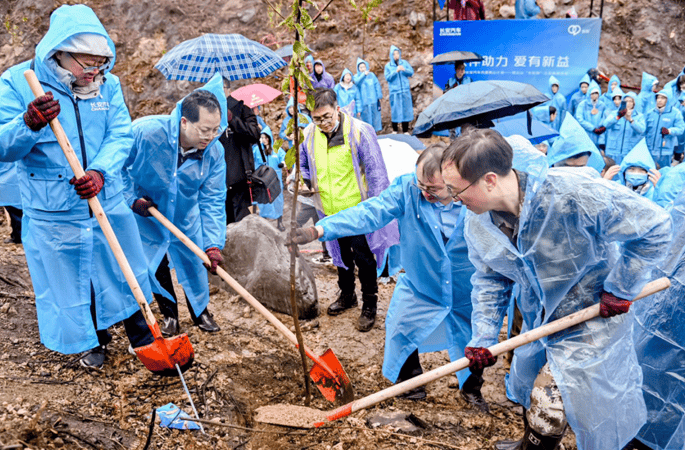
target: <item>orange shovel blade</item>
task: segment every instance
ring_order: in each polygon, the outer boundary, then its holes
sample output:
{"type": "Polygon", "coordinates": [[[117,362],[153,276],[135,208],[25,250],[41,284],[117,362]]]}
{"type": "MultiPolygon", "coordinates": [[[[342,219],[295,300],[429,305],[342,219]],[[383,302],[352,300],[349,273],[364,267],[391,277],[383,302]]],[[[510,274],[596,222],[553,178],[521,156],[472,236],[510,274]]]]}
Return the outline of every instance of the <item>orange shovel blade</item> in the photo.
{"type": "Polygon", "coordinates": [[[330,373],[323,367],[315,361],[310,373],[311,379],[326,399],[333,402],[339,401],[343,403],[348,403],[354,400],[354,390],[350,381],[341,364],[331,349],[327,349],[320,359],[335,375],[335,377],[331,377],[330,373]]]}
{"type": "Polygon", "coordinates": [[[145,346],[136,348],[134,350],[137,356],[147,369],[156,374],[166,376],[178,376],[176,365],[180,366],[182,373],[191,366],[194,359],[194,350],[186,333],[170,338],[163,338],[159,330],[159,326],[156,322],[151,330],[155,338],[154,342],[145,346]]]}

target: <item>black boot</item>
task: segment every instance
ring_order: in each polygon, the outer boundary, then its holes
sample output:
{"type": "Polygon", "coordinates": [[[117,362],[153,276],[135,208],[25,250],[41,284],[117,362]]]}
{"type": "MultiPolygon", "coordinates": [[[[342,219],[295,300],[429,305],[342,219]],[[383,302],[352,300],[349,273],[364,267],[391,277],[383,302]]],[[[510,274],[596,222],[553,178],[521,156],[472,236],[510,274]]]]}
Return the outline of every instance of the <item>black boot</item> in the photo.
{"type": "Polygon", "coordinates": [[[162,322],[160,326],[160,331],[164,337],[170,337],[178,334],[180,330],[178,318],[178,307],[177,303],[173,302],[158,294],[153,294],[156,301],[163,316],[162,322]]]}
{"type": "Polygon", "coordinates": [[[195,325],[202,330],[208,332],[212,333],[220,331],[220,327],[218,325],[214,320],[212,314],[208,313],[208,308],[205,309],[197,318],[193,318],[195,325]]]}
{"type": "Polygon", "coordinates": [[[282,232],[283,231],[287,230],[286,229],[284,226],[282,221],[282,217],[279,217],[277,220],[277,229],[282,232]]]}
{"type": "Polygon", "coordinates": [[[362,332],[366,332],[372,329],[372,328],[375,323],[376,314],[377,310],[377,295],[375,294],[370,295],[364,294],[362,297],[363,302],[361,315],[358,320],[358,330],[362,332]]]}
{"type": "Polygon", "coordinates": [[[526,412],[524,410],[524,420],[525,428],[523,438],[518,441],[499,441],[494,444],[494,448],[497,450],[554,450],[558,449],[566,430],[566,427],[560,435],[550,436],[544,436],[532,430],[528,423],[526,416],[526,412]]]}
{"type": "Polygon", "coordinates": [[[464,383],[460,390],[461,395],[464,400],[478,409],[482,412],[487,413],[490,411],[489,406],[482,395],[481,390],[484,380],[482,375],[483,371],[481,370],[471,369],[471,374],[464,383]]]}
{"type": "Polygon", "coordinates": [[[80,360],[80,364],[84,367],[88,368],[101,369],[104,363],[106,354],[106,348],[104,345],[100,345],[84,353],[83,357],[80,360]]]}
{"type": "Polygon", "coordinates": [[[357,306],[358,300],[355,291],[350,294],[341,293],[337,300],[328,307],[327,312],[328,315],[335,316],[340,314],[346,310],[357,306]]]}
{"type": "MultiPolygon", "coordinates": [[[[396,384],[397,384],[422,374],[423,372],[420,362],[418,351],[416,349],[407,359],[400,370],[400,372],[396,384]]],[[[420,400],[425,398],[427,394],[424,386],[418,386],[418,387],[399,395],[398,398],[413,400],[420,400]]]]}

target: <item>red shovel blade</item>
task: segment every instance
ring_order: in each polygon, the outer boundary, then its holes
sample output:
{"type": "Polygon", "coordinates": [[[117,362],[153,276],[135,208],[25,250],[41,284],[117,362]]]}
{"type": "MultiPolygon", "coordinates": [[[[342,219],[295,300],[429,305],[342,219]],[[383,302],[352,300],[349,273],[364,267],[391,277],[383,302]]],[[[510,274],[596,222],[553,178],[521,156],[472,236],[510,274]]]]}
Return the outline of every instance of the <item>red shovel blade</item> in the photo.
{"type": "Polygon", "coordinates": [[[167,376],[178,376],[176,365],[180,366],[182,373],[192,365],[194,358],[194,350],[186,333],[170,338],[166,338],[162,337],[158,324],[156,323],[150,328],[155,339],[154,342],[145,346],[136,348],[134,350],[139,359],[148,370],[158,375],[167,376]]]}
{"type": "Polygon", "coordinates": [[[325,364],[330,371],[315,361],[310,373],[310,377],[325,398],[332,402],[339,401],[343,403],[348,403],[354,400],[354,390],[350,381],[341,364],[331,349],[327,349],[324,354],[318,358],[325,364]],[[335,377],[331,377],[330,370],[334,373],[335,377]]]}

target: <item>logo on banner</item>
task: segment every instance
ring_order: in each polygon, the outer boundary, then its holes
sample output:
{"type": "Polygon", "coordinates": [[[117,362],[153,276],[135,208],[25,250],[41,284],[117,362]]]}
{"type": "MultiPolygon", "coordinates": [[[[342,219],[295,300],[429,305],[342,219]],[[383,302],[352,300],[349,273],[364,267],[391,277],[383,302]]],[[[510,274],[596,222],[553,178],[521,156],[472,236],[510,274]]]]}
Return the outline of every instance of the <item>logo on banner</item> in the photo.
{"type": "Polygon", "coordinates": [[[461,36],[461,28],[459,27],[455,27],[449,28],[451,27],[444,27],[446,28],[441,28],[440,31],[439,35],[442,36],[461,36]]]}
{"type": "Polygon", "coordinates": [[[572,25],[568,27],[568,33],[574,36],[575,36],[581,33],[581,26],[579,25],[572,25]]]}

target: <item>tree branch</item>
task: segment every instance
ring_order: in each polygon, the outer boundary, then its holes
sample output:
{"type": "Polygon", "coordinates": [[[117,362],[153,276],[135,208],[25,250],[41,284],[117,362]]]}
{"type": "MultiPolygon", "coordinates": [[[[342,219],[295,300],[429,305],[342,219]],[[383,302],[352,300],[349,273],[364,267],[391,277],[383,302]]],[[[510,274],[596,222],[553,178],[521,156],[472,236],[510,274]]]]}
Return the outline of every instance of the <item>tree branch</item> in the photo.
{"type": "Polygon", "coordinates": [[[333,1],[334,0],[329,0],[327,4],[320,10],[312,20],[312,22],[315,22],[322,14],[333,1]]]}
{"type": "Polygon", "coordinates": [[[286,19],[274,5],[268,0],[261,0],[265,3],[277,14],[281,17],[281,19],[285,21],[286,19]]]}

